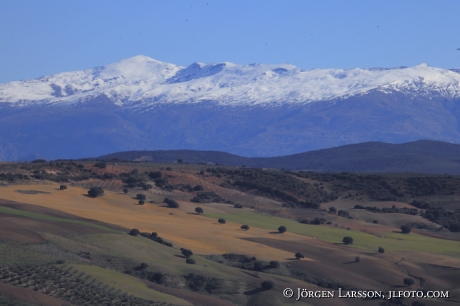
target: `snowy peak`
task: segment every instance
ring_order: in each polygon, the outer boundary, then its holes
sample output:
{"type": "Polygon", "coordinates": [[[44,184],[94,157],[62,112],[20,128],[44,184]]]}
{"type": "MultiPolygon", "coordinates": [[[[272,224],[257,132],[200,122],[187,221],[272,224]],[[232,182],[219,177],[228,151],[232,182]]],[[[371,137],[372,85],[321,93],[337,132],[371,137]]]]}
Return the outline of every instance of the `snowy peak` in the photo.
{"type": "Polygon", "coordinates": [[[158,61],[146,56],[140,55],[101,67],[78,71],[62,73],[37,79],[0,84],[0,102],[6,102],[17,106],[41,103],[49,104],[77,102],[89,96],[106,95],[119,106],[132,107],[148,107],[154,104],[211,102],[222,105],[268,105],[309,103],[362,94],[374,90],[385,92],[397,91],[415,95],[438,94],[449,98],[460,97],[460,75],[456,69],[448,70],[431,67],[423,63],[412,67],[402,67],[387,69],[378,68],[366,69],[316,69],[305,71],[291,64],[281,64],[277,65],[263,64],[238,65],[226,62],[209,64],[197,62],[185,67],[158,61]]]}
{"type": "Polygon", "coordinates": [[[121,77],[127,80],[134,81],[142,81],[147,78],[151,81],[158,82],[162,82],[176,73],[181,68],[175,65],[161,62],[148,57],[140,55],[120,61],[116,63],[110,64],[104,67],[99,75],[102,78],[108,78],[121,77]]]}

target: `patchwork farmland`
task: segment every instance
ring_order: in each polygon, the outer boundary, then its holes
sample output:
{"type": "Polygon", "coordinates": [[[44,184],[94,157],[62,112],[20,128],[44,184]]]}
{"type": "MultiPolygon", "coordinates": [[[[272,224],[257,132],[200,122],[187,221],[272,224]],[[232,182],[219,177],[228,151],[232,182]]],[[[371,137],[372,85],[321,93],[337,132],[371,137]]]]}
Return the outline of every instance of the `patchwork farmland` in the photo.
{"type": "Polygon", "coordinates": [[[448,200],[454,213],[460,190],[454,189],[459,179],[431,176],[419,180],[441,187],[428,195],[409,194],[414,178],[403,175],[389,175],[376,180],[362,176],[318,174],[207,165],[57,161],[0,165],[0,250],[0,302],[28,305],[289,305],[300,303],[315,305],[389,305],[422,302],[426,305],[449,305],[460,300],[460,235],[449,225],[456,220],[446,213],[445,218],[438,221],[430,218],[430,211],[448,200]],[[337,295],[339,290],[449,290],[449,297],[440,299],[307,299],[285,298],[282,293],[284,288],[303,288],[315,291],[329,290],[337,295]],[[87,192],[92,188],[104,190],[101,195],[92,198],[87,192]],[[401,233],[401,226],[410,226],[409,233],[401,233]],[[352,243],[343,243],[345,237],[352,237],[352,243]],[[404,279],[412,279],[413,285],[405,285],[404,279]],[[412,205],[423,201],[423,208],[412,205]]]}

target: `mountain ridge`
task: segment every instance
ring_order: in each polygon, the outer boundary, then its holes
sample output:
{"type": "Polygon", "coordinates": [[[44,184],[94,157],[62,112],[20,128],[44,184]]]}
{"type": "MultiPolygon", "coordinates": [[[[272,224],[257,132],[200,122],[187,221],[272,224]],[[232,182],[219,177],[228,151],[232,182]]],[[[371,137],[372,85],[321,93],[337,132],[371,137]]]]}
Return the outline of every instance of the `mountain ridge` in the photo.
{"type": "Polygon", "coordinates": [[[401,67],[389,69],[315,69],[306,71],[289,64],[272,65],[261,64],[239,65],[226,62],[209,64],[196,62],[186,67],[165,63],[143,56],[139,56],[108,65],[75,72],[67,72],[37,79],[0,84],[0,160],[21,160],[28,156],[40,156],[47,159],[69,158],[74,159],[105,154],[118,151],[150,149],[163,150],[180,149],[224,151],[245,156],[270,156],[285,155],[361,142],[374,141],[397,143],[426,139],[460,143],[460,74],[454,71],[430,67],[424,64],[408,68],[401,67]]]}
{"type": "Polygon", "coordinates": [[[43,104],[72,103],[89,96],[105,95],[117,105],[125,107],[147,107],[158,104],[211,102],[221,105],[259,105],[302,104],[339,98],[344,98],[367,93],[372,90],[378,90],[383,92],[396,91],[409,93],[428,94],[436,93],[447,98],[460,97],[460,74],[453,69],[449,70],[430,67],[424,63],[410,67],[360,69],[319,69],[303,70],[291,64],[260,64],[238,65],[228,62],[208,64],[197,62],[185,67],[158,61],[149,57],[140,55],[100,67],[71,72],[65,72],[40,78],[0,84],[0,102],[18,106],[31,101],[39,101],[43,104]],[[139,106],[132,102],[141,102],[139,106]]]}
{"type": "Polygon", "coordinates": [[[200,164],[217,164],[229,166],[244,166],[258,168],[274,168],[292,170],[331,172],[337,172],[380,173],[384,172],[391,173],[406,173],[447,174],[460,175],[460,145],[451,143],[428,140],[420,140],[412,142],[397,144],[392,144],[380,142],[368,142],[306,152],[284,156],[268,157],[246,157],[219,151],[172,150],[140,151],[119,152],[97,157],[101,160],[121,159],[132,161],[163,163],[173,163],[180,159],[185,163],[200,164]]]}

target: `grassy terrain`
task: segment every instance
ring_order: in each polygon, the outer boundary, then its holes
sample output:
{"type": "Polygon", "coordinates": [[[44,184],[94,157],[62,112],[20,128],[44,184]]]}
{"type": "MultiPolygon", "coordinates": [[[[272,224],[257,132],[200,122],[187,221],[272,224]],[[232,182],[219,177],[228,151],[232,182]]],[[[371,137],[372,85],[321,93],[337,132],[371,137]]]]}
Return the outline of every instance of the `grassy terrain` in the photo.
{"type": "Polygon", "coordinates": [[[176,305],[191,305],[190,303],[176,297],[153,290],[149,288],[140,280],[132,276],[127,275],[114,270],[106,269],[97,266],[77,265],[72,265],[76,268],[90,275],[96,279],[115,288],[134,296],[150,300],[169,303],[176,305]]]}
{"type": "Polygon", "coordinates": [[[93,227],[109,231],[121,233],[121,232],[99,225],[85,221],[62,218],[55,217],[43,214],[20,210],[2,206],[0,206],[0,212],[5,214],[21,216],[35,219],[53,221],[57,221],[61,222],[78,224],[86,226],[93,227]]]}

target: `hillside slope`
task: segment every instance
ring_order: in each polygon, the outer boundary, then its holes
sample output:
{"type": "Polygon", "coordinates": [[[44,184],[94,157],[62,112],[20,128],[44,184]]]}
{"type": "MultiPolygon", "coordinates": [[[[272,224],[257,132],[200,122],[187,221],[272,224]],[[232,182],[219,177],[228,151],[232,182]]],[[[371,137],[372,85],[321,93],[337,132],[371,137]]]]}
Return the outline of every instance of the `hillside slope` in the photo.
{"type": "Polygon", "coordinates": [[[371,142],[355,144],[285,156],[261,158],[249,158],[223,152],[211,151],[178,150],[146,151],[133,151],[121,152],[100,156],[99,159],[112,159],[116,158],[134,161],[159,162],[175,162],[180,158],[184,162],[196,164],[201,163],[208,163],[235,166],[245,165],[249,167],[264,168],[283,168],[293,170],[305,170],[329,172],[387,172],[391,173],[404,172],[440,174],[453,174],[460,175],[460,145],[436,141],[423,140],[400,144],[392,144],[377,142],[371,142]]]}

